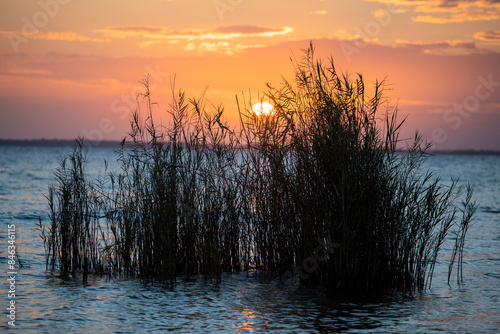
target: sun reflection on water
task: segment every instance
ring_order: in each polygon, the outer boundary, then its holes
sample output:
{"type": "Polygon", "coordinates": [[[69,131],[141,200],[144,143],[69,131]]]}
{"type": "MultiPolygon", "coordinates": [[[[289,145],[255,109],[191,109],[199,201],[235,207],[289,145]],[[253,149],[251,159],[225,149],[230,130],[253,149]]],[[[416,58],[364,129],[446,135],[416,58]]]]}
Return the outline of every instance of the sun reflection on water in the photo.
{"type": "Polygon", "coordinates": [[[257,317],[255,313],[251,311],[243,310],[241,310],[242,317],[240,323],[241,324],[236,324],[234,325],[236,332],[240,333],[245,332],[253,333],[255,330],[255,320],[257,317]]]}

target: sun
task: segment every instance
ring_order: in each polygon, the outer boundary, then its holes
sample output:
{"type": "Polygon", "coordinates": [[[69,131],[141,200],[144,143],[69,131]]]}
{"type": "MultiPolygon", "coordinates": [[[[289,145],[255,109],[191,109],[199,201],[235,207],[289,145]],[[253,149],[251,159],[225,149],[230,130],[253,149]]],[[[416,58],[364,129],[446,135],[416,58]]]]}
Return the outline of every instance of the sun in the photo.
{"type": "Polygon", "coordinates": [[[271,115],[274,109],[272,105],[270,103],[266,102],[261,102],[254,104],[252,107],[252,111],[258,116],[263,115],[267,116],[271,115]]]}

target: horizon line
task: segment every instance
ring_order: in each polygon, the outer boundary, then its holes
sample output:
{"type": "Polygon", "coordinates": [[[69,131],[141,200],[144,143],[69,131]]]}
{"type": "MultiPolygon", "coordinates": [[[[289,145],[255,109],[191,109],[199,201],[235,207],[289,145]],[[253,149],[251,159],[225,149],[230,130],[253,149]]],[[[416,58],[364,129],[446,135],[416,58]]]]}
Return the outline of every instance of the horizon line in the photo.
{"type": "MultiPolygon", "coordinates": [[[[51,139],[42,138],[36,139],[0,139],[0,146],[47,147],[62,147],[73,146],[77,139],[59,139],[55,138],[51,139]]],[[[484,155],[500,155],[500,150],[488,149],[432,149],[432,148],[427,151],[430,154],[439,154],[484,155]]],[[[120,140],[105,140],[93,141],[85,139],[86,146],[90,146],[93,148],[120,148],[122,141],[120,140]]],[[[398,153],[404,150],[398,149],[398,153]]]]}

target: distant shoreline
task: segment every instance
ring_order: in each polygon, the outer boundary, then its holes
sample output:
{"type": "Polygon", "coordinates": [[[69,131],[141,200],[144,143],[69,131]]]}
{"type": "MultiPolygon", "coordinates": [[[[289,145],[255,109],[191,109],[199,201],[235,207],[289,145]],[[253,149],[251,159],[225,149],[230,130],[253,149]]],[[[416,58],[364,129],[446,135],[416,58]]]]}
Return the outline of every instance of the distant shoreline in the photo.
{"type": "MultiPolygon", "coordinates": [[[[71,140],[57,139],[19,139],[0,139],[0,146],[10,146],[33,147],[73,147],[76,141],[75,139],[71,140]]],[[[114,141],[106,140],[95,142],[90,142],[86,140],[84,145],[88,147],[99,148],[121,148],[121,141],[114,141]]]]}
{"type": "MultiPolygon", "coordinates": [[[[0,146],[9,146],[32,147],[73,147],[75,143],[75,140],[53,139],[0,139],[0,146]]],[[[428,153],[435,155],[500,155],[500,151],[490,150],[473,150],[470,149],[466,150],[429,150],[428,153]]],[[[104,140],[106,141],[92,142],[86,141],[86,146],[94,148],[121,148],[121,141],[104,140]]]]}
{"type": "Polygon", "coordinates": [[[500,151],[488,150],[430,150],[427,152],[433,155],[493,155],[498,156],[500,155],[500,151]]]}

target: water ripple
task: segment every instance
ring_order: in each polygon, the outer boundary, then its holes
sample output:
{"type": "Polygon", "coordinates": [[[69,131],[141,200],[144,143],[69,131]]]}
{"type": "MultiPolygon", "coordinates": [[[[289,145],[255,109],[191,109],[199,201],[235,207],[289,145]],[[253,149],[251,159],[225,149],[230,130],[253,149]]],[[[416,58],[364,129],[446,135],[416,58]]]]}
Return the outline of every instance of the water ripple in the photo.
{"type": "MultiPolygon", "coordinates": [[[[280,285],[275,279],[265,279],[254,273],[224,274],[221,285],[202,277],[180,277],[176,286],[169,288],[159,285],[142,285],[136,280],[109,280],[105,278],[93,278],[85,286],[78,280],[65,280],[46,272],[43,245],[35,228],[39,216],[47,222],[45,194],[48,184],[52,183],[52,171],[57,164],[57,158],[65,151],[60,149],[0,148],[3,161],[0,167],[0,226],[15,223],[18,228],[17,240],[22,257],[30,266],[19,270],[16,279],[16,301],[20,331],[10,331],[4,317],[0,325],[0,331],[8,333],[131,333],[142,332],[161,333],[165,332],[184,333],[256,333],[279,332],[283,333],[380,332],[390,333],[421,332],[432,333],[436,332],[457,333],[462,332],[491,333],[500,328],[500,265],[500,223],[500,205],[498,193],[500,186],[500,171],[489,166],[500,166],[500,157],[490,157],[480,161],[464,157],[432,157],[429,162],[432,168],[455,172],[465,176],[462,181],[476,181],[476,194],[481,204],[477,217],[467,237],[464,270],[465,285],[447,285],[446,273],[449,258],[441,257],[436,265],[436,274],[431,290],[414,298],[387,295],[370,297],[328,299],[317,291],[280,285]]],[[[112,150],[94,149],[90,170],[98,173],[101,160],[113,154],[112,150]]],[[[0,273],[0,280],[5,283],[6,273],[4,266],[0,273]]],[[[0,252],[0,262],[6,264],[6,255],[0,252]]],[[[0,237],[0,244],[6,245],[5,232],[0,237]]],[[[2,284],[0,293],[4,297],[6,286],[2,284]]]]}

